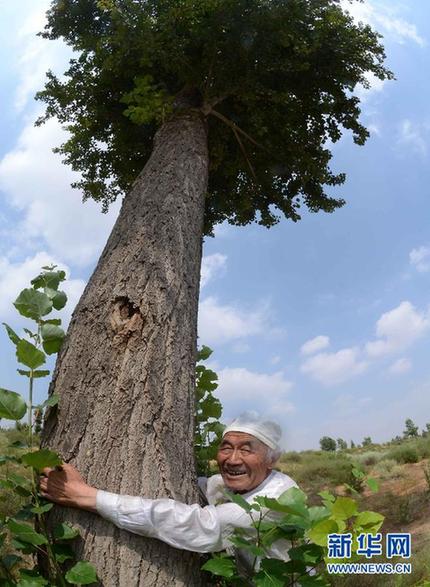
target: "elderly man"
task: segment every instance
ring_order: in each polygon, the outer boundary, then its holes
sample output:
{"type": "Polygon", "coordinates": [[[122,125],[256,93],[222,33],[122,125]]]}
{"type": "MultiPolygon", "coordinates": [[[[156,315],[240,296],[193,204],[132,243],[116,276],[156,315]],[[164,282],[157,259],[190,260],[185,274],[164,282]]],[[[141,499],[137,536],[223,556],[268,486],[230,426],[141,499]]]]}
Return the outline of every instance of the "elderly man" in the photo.
{"type": "MultiPolygon", "coordinates": [[[[235,420],[225,429],[217,457],[220,474],[201,481],[200,485],[205,494],[209,505],[202,507],[198,504],[188,505],[169,499],[152,499],[119,495],[99,490],[88,485],[72,465],[63,465],[62,470],[46,469],[40,481],[41,492],[44,497],[61,505],[94,511],[124,530],[161,540],[176,548],[205,553],[223,550],[230,547],[229,538],[237,527],[252,529],[252,519],[240,506],[228,501],[225,490],[241,494],[245,500],[251,503],[256,496],[276,497],[297,484],[286,475],[272,469],[280,453],[279,444],[281,429],[277,424],[244,414],[235,420]]],[[[270,556],[286,560],[286,542],[272,544],[270,556]]]]}

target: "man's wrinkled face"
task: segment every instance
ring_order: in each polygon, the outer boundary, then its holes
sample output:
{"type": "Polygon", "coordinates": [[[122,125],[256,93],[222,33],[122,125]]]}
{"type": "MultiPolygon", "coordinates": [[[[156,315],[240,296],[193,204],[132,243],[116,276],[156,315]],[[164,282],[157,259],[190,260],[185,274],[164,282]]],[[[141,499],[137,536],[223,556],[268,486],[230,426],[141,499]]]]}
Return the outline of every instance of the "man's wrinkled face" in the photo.
{"type": "Polygon", "coordinates": [[[263,482],[266,477],[270,474],[272,468],[271,463],[267,457],[268,448],[260,441],[253,436],[249,434],[241,432],[228,432],[224,437],[217,453],[217,460],[221,475],[227,488],[232,491],[238,493],[245,493],[255,488],[263,482]]]}

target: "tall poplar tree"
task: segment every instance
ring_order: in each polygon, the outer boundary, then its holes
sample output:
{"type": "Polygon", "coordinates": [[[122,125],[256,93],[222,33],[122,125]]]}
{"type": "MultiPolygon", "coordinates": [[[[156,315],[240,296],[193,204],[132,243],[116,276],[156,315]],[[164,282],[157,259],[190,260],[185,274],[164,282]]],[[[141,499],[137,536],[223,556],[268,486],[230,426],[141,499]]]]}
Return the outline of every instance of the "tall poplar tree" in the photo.
{"type": "MultiPolygon", "coordinates": [[[[94,198],[106,209],[115,198],[126,193],[118,219],[97,266],[74,313],[50,389],[60,394],[60,405],[52,410],[45,425],[44,441],[77,466],[92,485],[110,491],[151,497],[169,497],[190,503],[197,501],[193,453],[194,371],[202,239],[222,220],[241,226],[255,221],[269,228],[283,216],[295,222],[300,219],[300,208],[331,213],[345,202],[330,195],[330,188],[344,183],[345,176],[330,171],[330,145],[340,139],[343,131],[350,131],[356,144],[363,144],[369,134],[359,121],[359,99],[352,94],[357,84],[367,85],[369,73],[382,80],[392,77],[383,64],[385,55],[378,36],[368,26],[354,23],[335,0],[53,0],[43,36],[50,39],[62,38],[76,51],[62,79],[49,72],[46,86],[37,96],[46,103],[46,114],[39,122],[55,116],[71,136],[58,150],[66,163],[82,175],[76,184],[86,198],[94,198]]],[[[82,528],[84,556],[95,564],[105,586],[192,586],[200,584],[198,557],[122,531],[86,512],[60,511],[56,513],[82,528]]]]}

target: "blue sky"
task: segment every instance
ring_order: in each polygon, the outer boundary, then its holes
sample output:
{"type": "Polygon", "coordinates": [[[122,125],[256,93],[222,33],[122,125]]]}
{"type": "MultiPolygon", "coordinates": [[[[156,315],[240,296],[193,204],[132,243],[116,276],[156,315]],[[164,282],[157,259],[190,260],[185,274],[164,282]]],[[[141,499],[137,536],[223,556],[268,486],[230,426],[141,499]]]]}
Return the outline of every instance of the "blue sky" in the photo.
{"type": "MultiPolygon", "coordinates": [[[[226,422],[242,410],[256,410],[282,423],[286,449],[316,448],[323,434],[361,442],[366,435],[380,442],[402,433],[405,418],[412,417],[422,428],[430,419],[430,375],[428,352],[430,337],[430,271],[429,188],[430,124],[428,67],[430,48],[430,6],[426,0],[402,1],[369,0],[350,4],[344,0],[355,18],[372,24],[384,37],[388,64],[398,79],[383,83],[372,79],[370,90],[357,89],[362,99],[362,120],[372,133],[364,148],[355,146],[348,135],[333,147],[333,169],[347,172],[347,183],[337,192],[346,198],[347,206],[331,215],[304,213],[300,223],[283,222],[269,230],[256,226],[238,228],[223,225],[205,242],[199,320],[200,341],[215,349],[211,361],[220,376],[219,395],[224,404],[226,422]]],[[[0,0],[0,32],[3,40],[0,63],[0,93],[2,108],[0,131],[0,319],[18,328],[24,325],[10,304],[41,266],[53,260],[68,271],[69,315],[92,271],[119,210],[119,201],[103,216],[95,203],[81,204],[80,194],[69,187],[74,175],[50,150],[63,141],[64,133],[55,121],[37,129],[32,125],[42,107],[33,100],[34,93],[43,86],[44,74],[49,67],[61,74],[71,53],[59,42],[48,42],[33,35],[43,27],[43,15],[49,3],[44,0],[21,0],[18,5],[7,0],[0,0]]],[[[1,386],[24,393],[24,383],[15,373],[14,351],[5,334],[0,334],[1,386]]],[[[46,397],[46,384],[39,380],[36,393],[38,401],[46,397]]]]}

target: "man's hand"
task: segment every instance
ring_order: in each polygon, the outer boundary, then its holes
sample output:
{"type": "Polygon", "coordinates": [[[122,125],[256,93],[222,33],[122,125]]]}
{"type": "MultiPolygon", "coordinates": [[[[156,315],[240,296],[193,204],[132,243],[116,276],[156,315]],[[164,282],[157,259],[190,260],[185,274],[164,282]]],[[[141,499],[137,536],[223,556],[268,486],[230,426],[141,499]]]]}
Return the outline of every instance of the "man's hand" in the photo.
{"type": "Polygon", "coordinates": [[[43,497],[60,505],[84,509],[91,511],[96,512],[96,499],[97,489],[88,485],[74,466],[69,464],[64,464],[60,467],[43,469],[39,484],[41,493],[43,497]]]}

